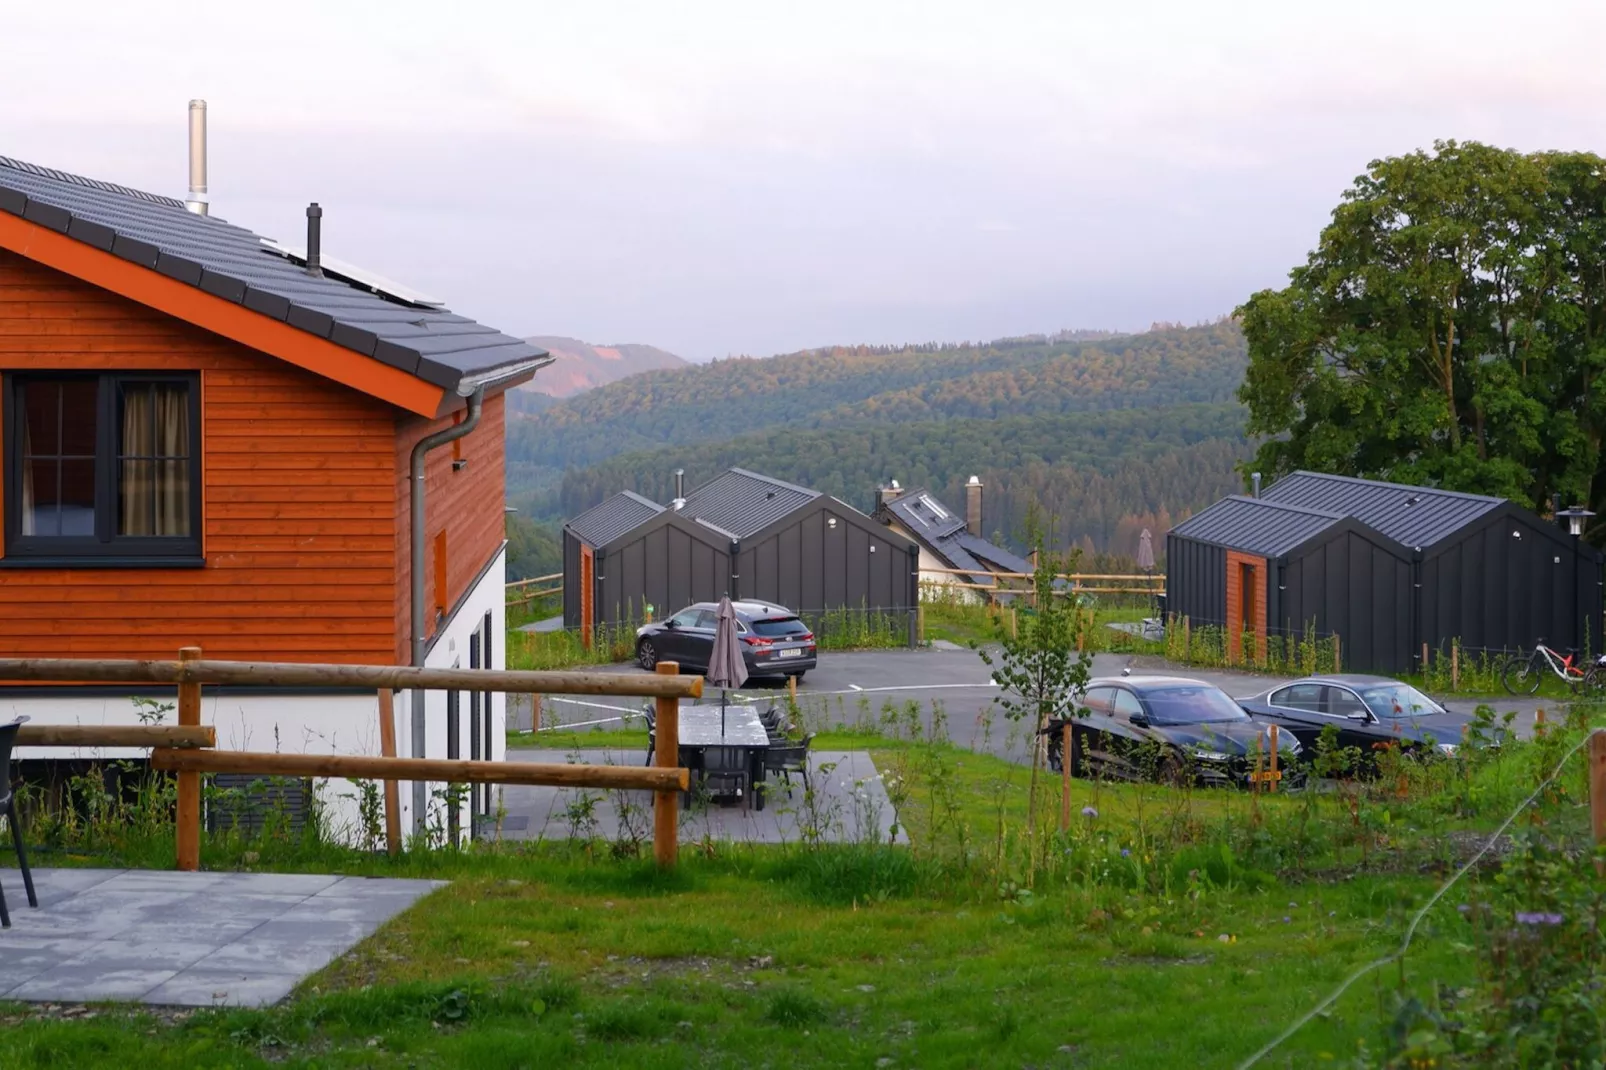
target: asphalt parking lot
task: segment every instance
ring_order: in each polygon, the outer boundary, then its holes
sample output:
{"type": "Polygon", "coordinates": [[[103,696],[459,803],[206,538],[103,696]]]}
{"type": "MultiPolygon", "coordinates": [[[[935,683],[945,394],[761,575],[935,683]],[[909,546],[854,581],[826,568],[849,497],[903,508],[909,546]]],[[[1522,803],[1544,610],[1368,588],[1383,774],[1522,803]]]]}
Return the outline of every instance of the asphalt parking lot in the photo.
{"type": "MultiPolygon", "coordinates": [[[[929,732],[933,710],[940,708],[946,716],[948,734],[957,744],[1020,761],[1028,756],[1026,732],[1010,724],[995,703],[998,693],[987,667],[976,652],[958,647],[822,653],[818,667],[809,673],[799,688],[799,698],[813,724],[852,724],[866,716],[878,718],[886,703],[901,708],[912,702],[919,705],[929,732]]],[[[578,696],[548,696],[543,706],[543,725],[593,725],[603,728],[619,727],[647,702],[578,696]]],[[[1133,673],[1186,676],[1210,681],[1237,698],[1255,694],[1287,681],[1287,677],[1183,668],[1153,668],[1143,664],[1133,668],[1133,673]]],[[[1501,713],[1515,709],[1518,734],[1531,733],[1536,709],[1547,705],[1546,701],[1499,696],[1487,699],[1460,698],[1445,700],[1450,708],[1469,712],[1485,701],[1501,713]]],[[[1134,661],[1126,655],[1095,655],[1092,668],[1094,676],[1117,676],[1134,661]]],[[[752,681],[739,692],[749,697],[784,694],[784,681],[752,681]]],[[[509,727],[517,731],[532,728],[528,705],[510,707],[509,727]]],[[[634,664],[608,666],[600,671],[640,673],[634,664]]]]}

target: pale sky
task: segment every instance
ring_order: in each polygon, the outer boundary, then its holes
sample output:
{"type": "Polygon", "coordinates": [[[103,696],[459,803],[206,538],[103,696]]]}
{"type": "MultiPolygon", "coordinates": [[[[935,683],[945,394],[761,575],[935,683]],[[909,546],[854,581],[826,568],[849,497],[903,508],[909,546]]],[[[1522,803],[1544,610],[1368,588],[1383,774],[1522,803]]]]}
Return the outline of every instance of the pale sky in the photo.
{"type": "Polygon", "coordinates": [[[323,203],[325,251],[445,299],[454,309],[516,334],[565,334],[600,343],[648,342],[696,359],[839,343],[979,339],[1076,327],[1127,329],[1216,318],[1302,260],[1342,190],[1370,159],[1456,137],[1513,147],[1606,150],[1606,4],[1568,0],[1125,2],[660,2],[194,2],[0,0],[0,154],[183,197],[187,100],[209,101],[213,213],[289,242],[301,240],[306,201],[323,203]]]}

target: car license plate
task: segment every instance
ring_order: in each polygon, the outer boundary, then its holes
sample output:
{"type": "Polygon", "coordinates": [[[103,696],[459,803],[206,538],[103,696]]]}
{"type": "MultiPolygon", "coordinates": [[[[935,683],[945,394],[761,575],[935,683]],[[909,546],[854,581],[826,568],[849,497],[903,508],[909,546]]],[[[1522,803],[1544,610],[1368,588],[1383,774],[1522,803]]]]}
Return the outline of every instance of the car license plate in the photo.
{"type": "Polygon", "coordinates": [[[780,658],[801,657],[804,651],[799,648],[785,649],[778,652],[777,655],[780,658]]]}

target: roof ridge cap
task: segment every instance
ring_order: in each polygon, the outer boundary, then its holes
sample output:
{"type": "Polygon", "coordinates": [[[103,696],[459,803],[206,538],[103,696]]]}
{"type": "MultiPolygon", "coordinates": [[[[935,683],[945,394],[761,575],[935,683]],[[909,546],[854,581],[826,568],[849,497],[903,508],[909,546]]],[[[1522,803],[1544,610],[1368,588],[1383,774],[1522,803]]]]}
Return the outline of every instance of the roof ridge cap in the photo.
{"type": "Polygon", "coordinates": [[[102,191],[116,194],[147,202],[184,210],[186,205],[181,200],[119,184],[97,179],[0,155],[0,167],[102,191]]]}
{"type": "MultiPolygon", "coordinates": [[[[1305,476],[1317,479],[1431,494],[1439,496],[1486,502],[1496,504],[1504,503],[1510,500],[1496,496],[1457,491],[1438,487],[1400,483],[1389,480],[1350,476],[1300,469],[1289,473],[1287,478],[1294,476],[1305,476]]],[[[1265,489],[1267,494],[1277,486],[1276,481],[1265,489]]]]}

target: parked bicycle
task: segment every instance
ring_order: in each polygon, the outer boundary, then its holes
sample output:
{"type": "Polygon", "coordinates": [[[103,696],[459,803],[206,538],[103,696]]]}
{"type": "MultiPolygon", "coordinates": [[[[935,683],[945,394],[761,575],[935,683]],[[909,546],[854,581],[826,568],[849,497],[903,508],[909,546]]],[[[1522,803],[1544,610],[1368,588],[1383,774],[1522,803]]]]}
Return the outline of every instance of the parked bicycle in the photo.
{"type": "Polygon", "coordinates": [[[1542,639],[1525,659],[1520,653],[1507,661],[1502,673],[1502,682],[1512,695],[1532,695],[1538,691],[1546,675],[1553,675],[1572,690],[1587,693],[1600,693],[1606,690],[1606,655],[1597,658],[1587,666],[1579,664],[1580,659],[1576,650],[1569,649],[1565,654],[1547,646],[1542,639]]]}

